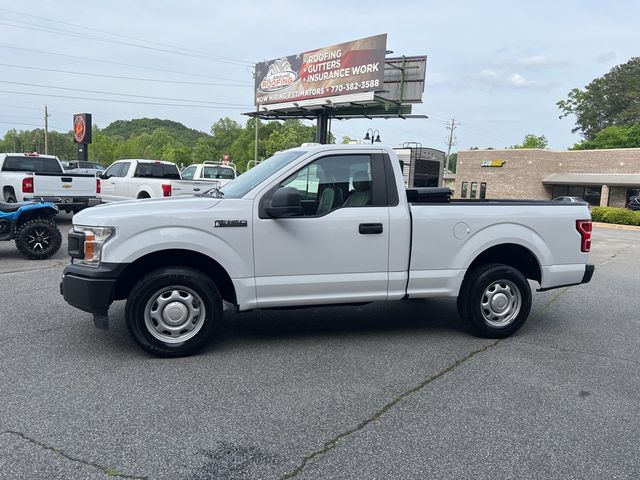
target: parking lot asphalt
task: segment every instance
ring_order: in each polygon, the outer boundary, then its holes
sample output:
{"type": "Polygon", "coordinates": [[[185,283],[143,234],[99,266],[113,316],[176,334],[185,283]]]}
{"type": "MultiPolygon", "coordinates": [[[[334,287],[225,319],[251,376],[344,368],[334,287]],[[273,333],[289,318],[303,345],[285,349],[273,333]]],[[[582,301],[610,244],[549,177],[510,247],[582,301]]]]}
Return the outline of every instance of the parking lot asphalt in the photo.
{"type": "MultiPolygon", "coordinates": [[[[0,479],[8,479],[284,479],[375,479],[640,478],[640,323],[639,310],[640,232],[595,228],[591,261],[597,268],[591,284],[535,294],[531,318],[514,338],[496,341],[472,337],[458,319],[454,300],[444,299],[371,304],[367,306],[225,314],[225,325],[218,339],[199,356],[177,359],[158,359],[143,353],[130,338],[124,324],[123,301],[112,306],[110,331],[94,329],[90,316],[65,304],[57,289],[66,256],[66,245],[53,259],[37,262],[22,259],[12,242],[0,242],[0,479]]],[[[59,217],[63,237],[70,226],[68,214],[59,217]]]]}

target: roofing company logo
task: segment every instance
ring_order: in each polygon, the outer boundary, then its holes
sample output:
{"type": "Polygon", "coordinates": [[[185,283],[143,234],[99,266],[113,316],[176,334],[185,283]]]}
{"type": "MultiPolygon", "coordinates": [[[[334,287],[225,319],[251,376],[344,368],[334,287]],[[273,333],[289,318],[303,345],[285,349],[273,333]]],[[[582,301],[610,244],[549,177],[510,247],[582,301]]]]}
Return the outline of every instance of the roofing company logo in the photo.
{"type": "Polygon", "coordinates": [[[274,61],[269,67],[267,73],[260,83],[259,90],[263,92],[271,92],[280,90],[288,87],[296,81],[298,75],[293,70],[287,58],[285,57],[274,61]]]}
{"type": "Polygon", "coordinates": [[[77,143],[84,143],[85,136],[86,130],[86,121],[84,115],[76,115],[74,119],[74,138],[77,143]]]}

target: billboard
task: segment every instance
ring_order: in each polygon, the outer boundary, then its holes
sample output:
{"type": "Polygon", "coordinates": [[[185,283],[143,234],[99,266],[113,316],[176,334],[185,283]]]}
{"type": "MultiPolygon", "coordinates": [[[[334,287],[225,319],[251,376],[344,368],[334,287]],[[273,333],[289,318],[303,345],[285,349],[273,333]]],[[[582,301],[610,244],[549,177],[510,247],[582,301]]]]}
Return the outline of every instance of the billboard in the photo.
{"type": "Polygon", "coordinates": [[[311,99],[383,90],[386,43],[386,34],[378,35],[260,63],[256,64],[255,87],[255,106],[293,102],[311,99]]]}

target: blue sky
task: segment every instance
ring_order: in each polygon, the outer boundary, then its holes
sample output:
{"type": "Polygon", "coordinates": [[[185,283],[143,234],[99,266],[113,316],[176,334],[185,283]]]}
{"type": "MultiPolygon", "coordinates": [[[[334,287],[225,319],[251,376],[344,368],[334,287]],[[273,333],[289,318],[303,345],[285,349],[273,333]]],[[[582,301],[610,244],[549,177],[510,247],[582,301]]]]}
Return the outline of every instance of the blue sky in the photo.
{"type": "Polygon", "coordinates": [[[445,150],[446,124],[454,116],[457,122],[455,150],[476,146],[500,148],[521,142],[525,134],[545,135],[552,149],[564,150],[581,139],[572,133],[573,118],[560,119],[556,103],[573,88],[581,87],[638,54],[640,2],[549,1],[529,2],[455,2],[435,1],[413,2],[302,2],[298,1],[246,2],[169,1],[137,2],[114,0],[107,2],[23,1],[0,0],[0,136],[9,128],[30,129],[42,124],[44,104],[50,109],[50,127],[61,130],[70,130],[73,112],[93,112],[93,122],[103,127],[115,120],[148,117],[168,118],[205,132],[220,117],[227,116],[244,123],[243,113],[253,106],[252,63],[387,32],[387,47],[397,55],[428,55],[424,103],[414,107],[414,113],[429,115],[430,119],[333,121],[332,132],[337,136],[362,137],[368,128],[378,129],[384,142],[393,145],[410,141],[445,150]],[[188,99],[190,107],[165,105],[181,103],[188,99]],[[131,95],[109,95],[103,92],[131,95]]]}

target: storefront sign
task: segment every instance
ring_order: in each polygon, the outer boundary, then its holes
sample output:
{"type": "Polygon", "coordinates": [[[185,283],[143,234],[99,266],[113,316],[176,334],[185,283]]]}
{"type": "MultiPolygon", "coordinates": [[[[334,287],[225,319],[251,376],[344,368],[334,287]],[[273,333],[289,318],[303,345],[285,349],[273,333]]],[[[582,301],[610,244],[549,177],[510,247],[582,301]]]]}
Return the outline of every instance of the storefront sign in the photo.
{"type": "Polygon", "coordinates": [[[492,160],[490,161],[484,161],[481,163],[481,167],[503,167],[503,166],[506,162],[507,161],[499,160],[492,160]]]}
{"type": "Polygon", "coordinates": [[[257,106],[311,99],[382,90],[383,88],[386,44],[386,34],[379,35],[260,63],[256,64],[255,87],[255,102],[257,106]]]}
{"type": "Polygon", "coordinates": [[[73,123],[74,143],[81,144],[90,144],[92,139],[91,122],[91,114],[87,113],[82,113],[78,114],[73,114],[73,123]]]}

